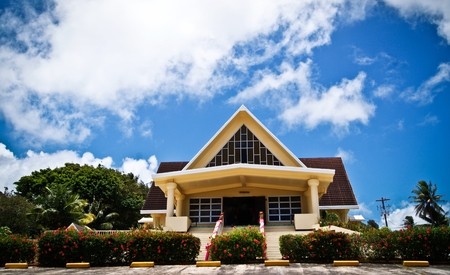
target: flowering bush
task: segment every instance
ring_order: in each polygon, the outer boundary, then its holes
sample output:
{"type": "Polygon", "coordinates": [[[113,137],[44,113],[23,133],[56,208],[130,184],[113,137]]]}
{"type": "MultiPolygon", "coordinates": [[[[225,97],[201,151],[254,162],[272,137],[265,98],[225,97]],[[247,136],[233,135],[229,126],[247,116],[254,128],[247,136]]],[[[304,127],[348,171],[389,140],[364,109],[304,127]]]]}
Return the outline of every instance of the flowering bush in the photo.
{"type": "Polygon", "coordinates": [[[160,264],[170,264],[191,263],[195,261],[200,251],[200,240],[188,233],[167,232],[157,231],[144,231],[136,231],[131,235],[132,237],[126,247],[129,248],[131,261],[146,261],[150,260],[160,264]]]}
{"type": "Polygon", "coordinates": [[[8,232],[4,229],[5,233],[0,236],[0,266],[4,266],[6,262],[7,263],[18,262],[25,262],[30,263],[34,261],[35,256],[36,252],[36,248],[34,242],[30,240],[25,236],[21,236],[12,234],[7,234],[8,232]]]}
{"type": "Polygon", "coordinates": [[[64,266],[69,262],[89,262],[93,266],[118,265],[128,265],[134,261],[154,261],[159,264],[171,264],[193,262],[198,255],[200,250],[200,240],[188,233],[180,233],[142,230],[128,233],[116,233],[109,235],[100,235],[93,232],[83,232],[60,230],[48,231],[42,234],[38,242],[39,255],[38,256],[38,261],[41,266],[64,266]]]}
{"type": "Polygon", "coordinates": [[[264,255],[266,246],[264,235],[260,233],[258,229],[250,226],[247,228],[234,228],[232,232],[226,234],[218,235],[215,238],[211,239],[211,244],[208,249],[212,260],[218,260],[224,263],[245,263],[252,262],[258,259],[262,259],[266,256],[264,255]]]}
{"type": "Polygon", "coordinates": [[[307,235],[286,235],[280,236],[280,251],[283,257],[283,258],[295,261],[330,262],[334,260],[355,259],[359,259],[359,248],[358,250],[359,239],[359,235],[350,235],[339,232],[318,230],[307,235]]]}
{"type": "Polygon", "coordinates": [[[449,227],[434,228],[418,226],[416,227],[409,227],[405,230],[391,231],[385,227],[380,230],[373,230],[366,232],[362,235],[362,239],[361,250],[365,258],[373,260],[418,260],[441,261],[448,261],[450,258],[450,247],[449,243],[450,237],[450,232],[449,227]]]}
{"type": "Polygon", "coordinates": [[[427,260],[431,262],[448,262],[450,259],[450,227],[433,228],[419,227],[408,228],[404,230],[392,231],[387,228],[369,230],[359,235],[347,235],[343,233],[339,233],[323,231],[317,231],[308,235],[284,235],[280,237],[280,251],[284,258],[296,261],[329,262],[333,260],[344,259],[358,259],[364,261],[380,261],[427,260]]]}
{"type": "Polygon", "coordinates": [[[360,249],[362,254],[364,258],[368,259],[377,260],[383,260],[387,261],[391,260],[398,259],[398,242],[395,236],[396,233],[392,231],[388,228],[385,227],[379,230],[375,229],[369,230],[363,233],[361,237],[361,244],[360,249]]]}

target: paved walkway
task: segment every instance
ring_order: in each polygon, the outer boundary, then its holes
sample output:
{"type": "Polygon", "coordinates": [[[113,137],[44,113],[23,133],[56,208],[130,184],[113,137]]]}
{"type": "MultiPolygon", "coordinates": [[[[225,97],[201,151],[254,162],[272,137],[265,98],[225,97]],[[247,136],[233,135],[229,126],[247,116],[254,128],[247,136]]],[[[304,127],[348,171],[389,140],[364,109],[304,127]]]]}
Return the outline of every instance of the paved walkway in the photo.
{"type": "Polygon", "coordinates": [[[8,269],[0,268],[0,275],[9,274],[40,274],[44,275],[71,274],[94,274],[98,275],[109,274],[115,275],[142,274],[231,274],[235,275],[242,274],[309,274],[315,275],[330,274],[353,274],[358,275],[371,274],[375,275],[388,274],[395,274],[399,275],[408,274],[422,274],[439,275],[450,274],[450,265],[436,265],[428,267],[405,267],[401,265],[391,264],[360,264],[360,266],[346,267],[336,267],[331,264],[309,264],[291,263],[290,266],[270,267],[265,267],[264,264],[240,265],[223,265],[220,267],[197,267],[194,265],[162,265],[151,268],[110,267],[103,267],[83,269],[47,268],[31,267],[27,269],[8,269]]]}

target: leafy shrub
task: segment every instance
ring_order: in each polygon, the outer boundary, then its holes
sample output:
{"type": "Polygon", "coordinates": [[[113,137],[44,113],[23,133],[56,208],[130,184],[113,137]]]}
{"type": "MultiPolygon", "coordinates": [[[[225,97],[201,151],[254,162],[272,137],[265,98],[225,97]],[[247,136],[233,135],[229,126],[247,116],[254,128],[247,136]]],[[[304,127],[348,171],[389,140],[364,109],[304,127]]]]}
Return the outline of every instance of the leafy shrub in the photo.
{"type": "Polygon", "coordinates": [[[379,260],[383,260],[387,261],[397,259],[399,258],[398,251],[399,250],[398,243],[395,232],[392,231],[388,228],[384,227],[379,230],[375,229],[368,230],[362,234],[361,239],[361,244],[360,249],[362,254],[366,259],[379,260]]]}
{"type": "Polygon", "coordinates": [[[294,261],[330,262],[334,260],[357,259],[360,257],[358,248],[359,240],[359,235],[350,235],[340,232],[318,230],[307,235],[286,235],[280,236],[280,251],[284,259],[285,258],[294,261]]]}
{"type": "Polygon", "coordinates": [[[0,266],[4,266],[6,262],[7,263],[25,262],[29,263],[33,262],[35,257],[36,251],[36,247],[34,241],[30,240],[25,236],[21,236],[12,234],[7,234],[8,230],[2,229],[2,233],[0,236],[0,266]]]}
{"type": "Polygon", "coordinates": [[[136,231],[132,234],[132,238],[127,245],[131,254],[131,261],[146,261],[150,260],[160,264],[168,264],[191,263],[195,261],[200,251],[200,240],[188,233],[167,232],[157,231],[149,231],[143,230],[141,231],[136,231]]]}
{"type": "Polygon", "coordinates": [[[194,262],[200,251],[200,240],[188,233],[181,233],[154,231],[141,230],[128,233],[116,233],[109,235],[100,235],[93,232],[82,232],[60,230],[48,231],[42,234],[38,242],[39,254],[38,261],[41,266],[64,266],[69,262],[89,262],[93,266],[120,265],[128,265],[134,261],[153,261],[159,264],[176,264],[194,262]]]}
{"type": "Polygon", "coordinates": [[[208,249],[208,251],[212,260],[219,260],[224,263],[245,263],[252,262],[258,259],[262,259],[266,256],[264,255],[266,246],[264,235],[260,233],[258,229],[250,226],[247,228],[234,228],[232,232],[216,236],[215,238],[211,239],[211,244],[208,249]]]}
{"type": "Polygon", "coordinates": [[[431,228],[419,227],[409,227],[405,230],[400,230],[396,232],[395,236],[398,243],[398,255],[404,260],[418,260],[441,261],[448,261],[450,258],[450,232],[449,227],[435,227],[431,228]]]}
{"type": "Polygon", "coordinates": [[[0,237],[5,237],[11,234],[12,234],[12,232],[8,226],[4,226],[0,227],[0,237]]]}

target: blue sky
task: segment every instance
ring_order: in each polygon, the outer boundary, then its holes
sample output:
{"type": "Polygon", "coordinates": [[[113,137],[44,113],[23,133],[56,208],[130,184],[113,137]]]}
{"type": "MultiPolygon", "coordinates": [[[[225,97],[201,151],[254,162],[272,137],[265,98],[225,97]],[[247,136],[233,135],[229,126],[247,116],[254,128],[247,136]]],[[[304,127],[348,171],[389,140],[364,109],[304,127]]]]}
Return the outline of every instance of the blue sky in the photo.
{"type": "Polygon", "coordinates": [[[42,168],[62,166],[67,162],[107,166],[136,174],[145,182],[149,182],[160,161],[189,161],[239,107],[243,104],[298,157],[342,157],[361,209],[353,212],[382,224],[376,201],[385,196],[391,206],[390,227],[398,229],[406,215],[414,215],[408,197],[420,179],[438,184],[438,192],[450,200],[449,170],[450,156],[449,134],[450,118],[450,2],[445,0],[327,1],[227,1],[222,3],[190,1],[161,3],[144,1],[10,1],[0,3],[0,185],[11,189],[20,177],[42,168]]]}

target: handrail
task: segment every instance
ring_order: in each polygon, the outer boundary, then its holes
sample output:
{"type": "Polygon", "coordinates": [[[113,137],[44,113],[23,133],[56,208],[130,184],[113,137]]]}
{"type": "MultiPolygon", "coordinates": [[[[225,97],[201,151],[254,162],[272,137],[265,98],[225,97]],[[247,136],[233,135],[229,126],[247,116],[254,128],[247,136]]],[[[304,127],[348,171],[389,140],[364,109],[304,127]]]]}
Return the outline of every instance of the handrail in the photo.
{"type": "MultiPolygon", "coordinates": [[[[223,218],[224,214],[222,212],[218,220],[217,221],[211,237],[211,239],[215,238],[216,236],[221,234],[223,230],[223,218]]],[[[208,250],[211,245],[211,242],[205,246],[206,250],[205,259],[206,262],[209,258],[209,252],[208,250]]]]}
{"type": "Polygon", "coordinates": [[[262,211],[260,211],[259,214],[259,221],[260,225],[259,229],[260,233],[263,233],[261,234],[265,235],[265,230],[264,219],[264,215],[262,211]]]}
{"type": "Polygon", "coordinates": [[[267,245],[265,235],[264,215],[264,214],[261,210],[259,213],[259,221],[260,225],[259,230],[261,234],[262,234],[264,238],[263,251],[263,259],[266,259],[267,245]]]}

